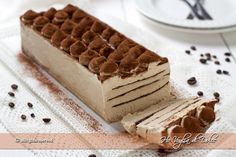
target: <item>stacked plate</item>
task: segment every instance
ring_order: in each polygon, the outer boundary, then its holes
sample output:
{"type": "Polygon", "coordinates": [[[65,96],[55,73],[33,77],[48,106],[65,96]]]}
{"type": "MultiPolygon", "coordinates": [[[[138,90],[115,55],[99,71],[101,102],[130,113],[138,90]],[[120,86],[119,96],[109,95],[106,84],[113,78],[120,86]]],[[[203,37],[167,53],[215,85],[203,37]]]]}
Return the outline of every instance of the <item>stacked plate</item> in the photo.
{"type": "MultiPolygon", "coordinates": [[[[216,33],[230,31],[236,29],[236,0],[199,0],[201,4],[207,12],[213,19],[208,19],[202,20],[196,17],[194,17],[194,13],[192,9],[186,2],[186,0],[135,0],[136,4],[139,11],[145,16],[158,24],[172,29],[191,32],[210,33],[216,33]]],[[[187,0],[191,6],[195,7],[194,6],[198,0],[187,0]]]]}

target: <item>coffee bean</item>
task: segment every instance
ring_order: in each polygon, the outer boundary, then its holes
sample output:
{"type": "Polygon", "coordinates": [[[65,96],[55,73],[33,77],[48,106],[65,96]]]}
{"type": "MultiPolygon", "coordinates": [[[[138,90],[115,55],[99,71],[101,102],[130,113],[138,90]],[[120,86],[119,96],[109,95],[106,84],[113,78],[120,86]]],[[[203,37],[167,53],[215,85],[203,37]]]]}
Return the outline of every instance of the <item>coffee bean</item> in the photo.
{"type": "Polygon", "coordinates": [[[24,115],[21,115],[21,119],[24,120],[26,120],[26,115],[22,114],[24,115]]]}
{"type": "Polygon", "coordinates": [[[224,53],[225,56],[231,56],[231,53],[229,52],[224,53]]]}
{"type": "Polygon", "coordinates": [[[198,96],[203,96],[204,95],[202,91],[199,91],[197,92],[198,96]]]}
{"type": "Polygon", "coordinates": [[[226,58],[225,61],[227,62],[231,62],[230,58],[226,58]]]}
{"type": "Polygon", "coordinates": [[[216,102],[220,102],[220,98],[214,98],[218,101],[216,102]]]}
{"type": "Polygon", "coordinates": [[[207,62],[207,60],[202,58],[199,60],[202,64],[206,64],[207,62]]]}
{"type": "Polygon", "coordinates": [[[32,108],[33,106],[33,104],[29,102],[27,104],[29,108],[32,108]]]}
{"type": "Polygon", "coordinates": [[[43,119],[44,123],[48,123],[52,120],[49,118],[43,118],[42,121],[43,119]]]}
{"type": "Polygon", "coordinates": [[[12,102],[11,102],[8,104],[10,108],[14,108],[15,106],[16,105],[12,102]]]}
{"type": "Polygon", "coordinates": [[[13,90],[17,90],[18,88],[19,87],[15,84],[12,84],[11,87],[13,90]]]}
{"type": "Polygon", "coordinates": [[[199,55],[202,57],[204,57],[204,55],[202,54],[199,55]]]}
{"type": "Polygon", "coordinates": [[[210,56],[207,56],[207,60],[210,61],[212,60],[210,56]]]}
{"type": "Polygon", "coordinates": [[[217,65],[220,65],[220,62],[218,61],[213,62],[217,65]]]}
{"type": "Polygon", "coordinates": [[[215,98],[219,98],[220,96],[221,95],[217,92],[213,93],[213,94],[215,98]]]}
{"type": "Polygon", "coordinates": [[[87,157],[96,157],[96,155],[95,154],[91,154],[87,157]]]}
{"type": "Polygon", "coordinates": [[[191,48],[190,46],[191,50],[196,51],[197,50],[195,46],[191,46],[191,48]]]}
{"type": "Polygon", "coordinates": [[[222,70],[219,69],[215,72],[218,74],[222,74],[222,70]]]}
{"type": "Polygon", "coordinates": [[[229,75],[229,72],[225,70],[223,70],[223,74],[228,75],[229,75]]]}
{"type": "Polygon", "coordinates": [[[8,95],[12,97],[15,97],[15,94],[12,92],[8,92],[8,95]]]}
{"type": "Polygon", "coordinates": [[[211,57],[211,54],[210,53],[206,53],[205,56],[210,57],[211,57]]]}
{"type": "Polygon", "coordinates": [[[35,118],[35,114],[33,113],[32,112],[30,116],[33,118],[35,118]]]}
{"type": "Polygon", "coordinates": [[[187,54],[191,54],[191,51],[190,50],[186,50],[185,53],[187,54]]]}
{"type": "Polygon", "coordinates": [[[198,82],[197,81],[195,77],[191,77],[191,78],[187,80],[187,83],[190,85],[194,85],[198,82]]]}
{"type": "Polygon", "coordinates": [[[217,59],[217,56],[215,55],[211,56],[215,59],[217,59]]]}

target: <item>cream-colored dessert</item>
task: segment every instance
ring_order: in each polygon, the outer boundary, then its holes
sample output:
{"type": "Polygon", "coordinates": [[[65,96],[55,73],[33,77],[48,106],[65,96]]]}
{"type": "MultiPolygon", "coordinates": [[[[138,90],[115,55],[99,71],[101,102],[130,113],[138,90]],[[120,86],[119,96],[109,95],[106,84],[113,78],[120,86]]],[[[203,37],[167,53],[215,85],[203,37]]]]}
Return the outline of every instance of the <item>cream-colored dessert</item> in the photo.
{"type": "Polygon", "coordinates": [[[209,125],[215,120],[214,106],[216,102],[214,99],[210,101],[204,98],[199,98],[194,98],[185,99],[177,100],[173,100],[154,105],[143,111],[132,114],[129,114],[122,119],[122,123],[125,129],[131,134],[136,134],[148,140],[149,142],[154,143],[161,145],[161,136],[171,136],[175,134],[194,133],[199,133],[204,132],[209,125]]]}
{"type": "Polygon", "coordinates": [[[45,12],[37,13],[31,10],[27,11],[21,18],[21,27],[22,49],[25,54],[31,58],[45,69],[62,84],[70,90],[85,103],[105,119],[110,122],[118,121],[127,114],[142,110],[170,96],[170,91],[169,78],[170,72],[168,60],[159,56],[123,35],[97,19],[74,6],[70,5],[61,10],[56,10],[52,8],[45,12]]]}

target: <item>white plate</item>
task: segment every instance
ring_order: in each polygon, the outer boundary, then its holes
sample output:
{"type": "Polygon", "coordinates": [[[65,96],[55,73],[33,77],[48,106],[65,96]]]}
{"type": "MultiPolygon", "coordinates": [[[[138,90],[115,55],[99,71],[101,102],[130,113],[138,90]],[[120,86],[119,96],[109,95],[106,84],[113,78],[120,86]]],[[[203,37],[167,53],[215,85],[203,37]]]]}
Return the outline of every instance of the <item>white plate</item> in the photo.
{"type": "Polygon", "coordinates": [[[191,11],[189,7],[181,0],[135,0],[136,4],[139,11],[145,16],[152,20],[161,25],[167,26],[169,28],[176,29],[184,31],[188,31],[208,33],[223,32],[232,30],[236,28],[236,0],[205,0],[204,6],[209,13],[213,18],[213,20],[199,20],[195,18],[194,20],[190,20],[186,19],[191,11]]]}

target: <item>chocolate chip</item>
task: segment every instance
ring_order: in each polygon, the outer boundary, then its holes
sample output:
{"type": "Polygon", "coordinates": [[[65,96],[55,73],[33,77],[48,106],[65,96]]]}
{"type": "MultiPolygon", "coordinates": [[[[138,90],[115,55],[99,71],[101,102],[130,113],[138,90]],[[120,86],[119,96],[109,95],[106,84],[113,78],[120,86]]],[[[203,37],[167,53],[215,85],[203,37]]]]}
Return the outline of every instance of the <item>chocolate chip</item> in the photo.
{"type": "Polygon", "coordinates": [[[8,104],[10,108],[14,108],[15,106],[16,105],[12,102],[11,102],[8,104]]]}
{"type": "Polygon", "coordinates": [[[222,74],[222,70],[219,69],[215,72],[218,74],[222,74]]]}
{"type": "Polygon", "coordinates": [[[197,81],[195,77],[191,77],[191,78],[187,80],[187,83],[190,85],[194,85],[198,82],[197,81]]]}
{"type": "Polygon", "coordinates": [[[221,95],[217,92],[213,93],[213,94],[215,98],[219,98],[220,96],[221,95]]]}
{"type": "Polygon", "coordinates": [[[199,60],[202,64],[206,64],[207,62],[207,60],[202,58],[199,60]]]}
{"type": "Polygon", "coordinates": [[[15,94],[12,92],[8,92],[8,95],[12,97],[15,97],[15,94]]]}
{"type": "Polygon", "coordinates": [[[26,120],[26,115],[22,114],[21,117],[22,120],[26,120]]]}
{"type": "Polygon", "coordinates": [[[229,75],[229,72],[225,70],[223,70],[223,74],[228,75],[229,75]]]}
{"type": "Polygon", "coordinates": [[[96,157],[96,155],[95,154],[91,154],[87,157],[96,157]]]}
{"type": "Polygon", "coordinates": [[[220,65],[220,62],[218,61],[213,62],[217,65],[220,65]]]}
{"type": "Polygon", "coordinates": [[[186,50],[185,53],[187,54],[191,54],[191,51],[190,50],[186,50]]]}
{"type": "Polygon", "coordinates": [[[19,87],[15,84],[12,84],[11,87],[13,90],[17,90],[18,88],[19,87]]]}
{"type": "Polygon", "coordinates": [[[195,46],[191,46],[191,48],[190,46],[191,50],[196,51],[197,50],[195,46]]]}
{"type": "Polygon", "coordinates": [[[227,62],[231,62],[230,58],[226,58],[225,61],[227,62]]]}
{"type": "Polygon", "coordinates": [[[231,56],[231,53],[229,52],[224,53],[225,56],[231,56]]]}
{"type": "Polygon", "coordinates": [[[29,102],[27,104],[29,108],[32,108],[33,106],[33,104],[29,102]]]}
{"type": "Polygon", "coordinates": [[[48,123],[52,120],[49,118],[43,118],[42,121],[43,119],[44,123],[48,123]]]}
{"type": "Polygon", "coordinates": [[[35,114],[33,113],[32,113],[29,115],[33,118],[35,118],[35,114]]]}
{"type": "Polygon", "coordinates": [[[199,91],[197,92],[198,96],[203,96],[204,95],[202,91],[199,91]]]}

